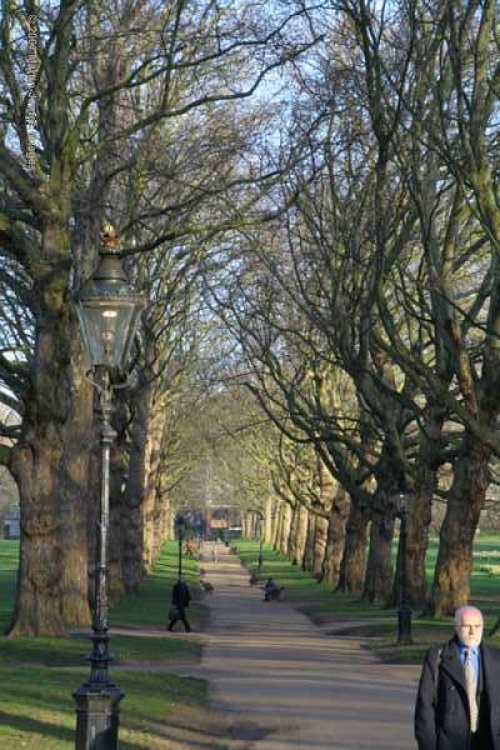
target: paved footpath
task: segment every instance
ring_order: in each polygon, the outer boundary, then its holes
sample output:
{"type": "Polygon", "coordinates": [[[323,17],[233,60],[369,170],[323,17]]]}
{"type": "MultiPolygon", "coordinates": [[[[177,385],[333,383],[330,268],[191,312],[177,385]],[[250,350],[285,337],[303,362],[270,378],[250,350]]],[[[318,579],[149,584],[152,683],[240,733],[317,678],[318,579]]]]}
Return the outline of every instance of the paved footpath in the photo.
{"type": "Polygon", "coordinates": [[[200,564],[205,570],[205,578],[213,584],[215,591],[203,600],[211,608],[211,621],[200,667],[192,670],[209,681],[212,703],[216,708],[233,713],[236,736],[250,750],[292,750],[299,748],[338,750],[413,750],[412,715],[419,668],[383,665],[356,639],[325,634],[304,615],[287,602],[263,602],[261,589],[250,587],[248,576],[237,558],[220,545],[216,563],[208,553],[200,564]]]}

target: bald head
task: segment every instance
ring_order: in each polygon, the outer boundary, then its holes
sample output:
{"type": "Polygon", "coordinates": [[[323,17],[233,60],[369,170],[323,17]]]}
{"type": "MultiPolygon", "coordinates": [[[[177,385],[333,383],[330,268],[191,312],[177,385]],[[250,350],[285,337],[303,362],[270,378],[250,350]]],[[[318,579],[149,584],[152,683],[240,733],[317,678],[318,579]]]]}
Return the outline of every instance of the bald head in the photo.
{"type": "Polygon", "coordinates": [[[480,645],[482,639],[484,622],[481,611],[477,608],[470,605],[466,605],[456,610],[454,619],[455,623],[455,630],[460,641],[467,647],[476,647],[480,645]]]}

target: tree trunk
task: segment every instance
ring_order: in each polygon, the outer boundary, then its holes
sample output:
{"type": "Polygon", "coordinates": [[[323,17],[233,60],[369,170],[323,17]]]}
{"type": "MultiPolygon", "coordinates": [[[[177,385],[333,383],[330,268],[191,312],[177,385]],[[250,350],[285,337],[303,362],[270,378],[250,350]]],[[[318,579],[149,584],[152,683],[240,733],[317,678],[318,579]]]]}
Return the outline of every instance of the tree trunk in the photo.
{"type": "Polygon", "coordinates": [[[290,532],[292,516],[292,509],[289,503],[285,503],[283,518],[282,529],[281,544],[280,548],[284,555],[288,555],[289,549],[289,544],[290,532]]]}
{"type": "Polygon", "coordinates": [[[267,543],[271,543],[273,534],[273,521],[276,510],[276,501],[274,496],[267,496],[265,503],[265,530],[264,541],[267,543]]]}
{"type": "Polygon", "coordinates": [[[169,537],[170,528],[171,506],[170,500],[168,492],[163,486],[163,476],[164,470],[163,461],[160,461],[156,478],[155,503],[155,521],[154,528],[155,530],[153,556],[153,566],[159,560],[164,543],[169,537]]]}
{"type": "Polygon", "coordinates": [[[285,514],[285,510],[286,502],[282,499],[279,504],[277,513],[276,514],[276,521],[274,529],[274,533],[275,537],[274,542],[274,548],[281,552],[282,552],[281,545],[282,534],[283,528],[283,519],[285,514]]]}
{"type": "Polygon", "coordinates": [[[314,567],[315,538],[316,530],[316,514],[311,511],[308,514],[308,524],[306,538],[306,543],[304,559],[304,564],[303,566],[306,571],[312,572],[314,567]]]}
{"type": "MultiPolygon", "coordinates": [[[[407,592],[410,605],[414,608],[426,606],[426,585],[425,560],[428,544],[429,529],[431,521],[431,509],[432,495],[429,495],[428,488],[422,488],[418,494],[412,496],[408,509],[406,554],[406,570],[407,592]]],[[[400,598],[400,545],[398,545],[396,568],[390,600],[390,604],[397,606],[400,598]]]]}
{"type": "Polygon", "coordinates": [[[159,510],[157,503],[158,474],[160,466],[162,433],[165,420],[164,413],[153,412],[153,408],[150,404],[144,460],[145,464],[144,472],[145,480],[144,499],[142,507],[143,529],[144,538],[143,543],[143,562],[146,573],[150,572],[155,562],[158,549],[158,536],[160,520],[159,510]]]}
{"type": "Polygon", "coordinates": [[[299,504],[299,517],[297,531],[296,556],[294,562],[302,568],[304,567],[305,553],[306,547],[308,526],[309,522],[308,518],[309,514],[308,510],[302,505],[299,504]]]}
{"type": "Polygon", "coordinates": [[[122,598],[126,593],[123,577],[121,553],[122,547],[122,519],[123,495],[128,468],[128,462],[129,458],[124,425],[119,419],[120,424],[112,423],[118,433],[118,437],[111,451],[110,466],[110,523],[108,557],[109,561],[108,574],[108,589],[111,600],[116,601],[122,598]]]}
{"type": "MultiPolygon", "coordinates": [[[[411,500],[407,528],[407,559],[406,564],[409,602],[414,608],[425,606],[427,594],[427,583],[425,561],[428,547],[429,531],[432,518],[432,500],[437,479],[437,470],[439,466],[436,462],[436,456],[439,455],[445,411],[443,407],[429,396],[424,412],[424,427],[422,431],[418,460],[418,472],[415,485],[415,493],[411,500]]],[[[394,601],[399,601],[399,592],[395,592],[394,601]]],[[[395,581],[399,587],[399,575],[395,575],[395,581]]]]}
{"type": "Polygon", "coordinates": [[[129,471],[124,494],[121,521],[121,554],[123,581],[127,592],[136,592],[146,573],[144,561],[144,527],[143,506],[146,488],[146,460],[147,436],[149,421],[149,405],[151,397],[151,385],[143,371],[139,377],[139,389],[133,400],[134,419],[130,429],[130,448],[129,471]]]}
{"type": "Polygon", "coordinates": [[[340,576],[341,564],[343,558],[346,539],[346,525],[349,509],[349,497],[346,491],[339,486],[333,502],[333,506],[330,512],[330,518],[328,526],[328,533],[326,545],[324,565],[324,579],[330,584],[335,587],[338,585],[340,576]]]}
{"type": "Polygon", "coordinates": [[[393,514],[388,508],[384,514],[377,513],[372,519],[371,526],[369,555],[362,599],[367,602],[385,605],[389,604],[393,579],[393,568],[391,555],[395,521],[393,514]]]}
{"type": "Polygon", "coordinates": [[[490,482],[489,464],[490,450],[467,432],[463,439],[462,448],[455,464],[455,472],[445,517],[440,530],[440,543],[432,590],[431,610],[436,616],[451,615],[459,607],[469,602],[470,593],[470,579],[473,563],[473,542],[486,492],[490,482]]]}
{"type": "Polygon", "coordinates": [[[355,499],[351,497],[351,502],[349,516],[346,526],[345,546],[340,571],[338,590],[347,593],[358,592],[362,590],[365,577],[367,537],[369,520],[366,511],[361,511],[357,506],[355,499]]]}
{"type": "Polygon", "coordinates": [[[313,573],[316,579],[322,581],[325,575],[325,558],[327,545],[329,522],[329,515],[333,506],[336,491],[338,484],[319,454],[320,453],[316,453],[317,465],[317,476],[321,510],[324,514],[314,514],[313,545],[312,561],[309,568],[313,573]]]}
{"type": "Polygon", "coordinates": [[[68,273],[63,271],[67,250],[67,236],[54,230],[45,233],[45,243],[53,246],[56,263],[47,267],[45,274],[33,291],[36,306],[35,353],[30,366],[30,391],[27,397],[22,436],[12,451],[9,467],[19,489],[21,522],[20,561],[15,609],[9,633],[14,636],[60,635],[69,627],[88,626],[90,619],[88,600],[88,514],[95,511],[94,503],[96,483],[89,480],[95,442],[91,387],[81,376],[81,341],[75,320],[71,318],[70,286],[68,273]]]}
{"type": "Polygon", "coordinates": [[[288,551],[288,555],[291,561],[295,564],[296,562],[297,544],[298,524],[299,520],[300,506],[296,501],[292,509],[292,514],[290,530],[288,551]]]}
{"type": "Polygon", "coordinates": [[[323,580],[325,573],[325,559],[327,543],[329,523],[329,520],[323,516],[317,515],[315,525],[314,549],[313,566],[313,575],[319,580],[323,580]]]}

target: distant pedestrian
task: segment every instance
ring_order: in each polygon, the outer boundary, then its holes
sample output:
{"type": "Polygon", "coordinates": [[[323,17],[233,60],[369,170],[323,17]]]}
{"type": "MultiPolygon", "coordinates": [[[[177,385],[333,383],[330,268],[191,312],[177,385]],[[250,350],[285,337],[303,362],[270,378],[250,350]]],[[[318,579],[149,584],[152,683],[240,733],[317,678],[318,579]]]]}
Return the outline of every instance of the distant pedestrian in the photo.
{"type": "Polygon", "coordinates": [[[214,563],[217,563],[218,561],[218,543],[216,542],[213,543],[212,552],[212,559],[214,563]]]}
{"type": "Polygon", "coordinates": [[[478,608],[471,606],[463,606],[455,612],[455,636],[441,647],[434,647],[428,651],[423,663],[415,709],[415,733],[419,750],[500,750],[500,653],[482,644],[483,626],[483,616],[478,608]]]}
{"type": "Polygon", "coordinates": [[[195,540],[190,539],[186,541],[184,547],[185,554],[188,558],[193,559],[195,555],[196,549],[196,545],[194,541],[195,540]]]}
{"type": "Polygon", "coordinates": [[[264,594],[264,601],[279,600],[281,593],[281,588],[278,587],[273,578],[269,577],[263,588],[264,594]]]}
{"type": "Polygon", "coordinates": [[[168,630],[172,631],[176,623],[180,620],[184,625],[186,632],[190,632],[191,628],[186,616],[186,610],[191,600],[190,592],[183,576],[182,575],[172,589],[172,605],[169,612],[169,621],[168,630]]]}

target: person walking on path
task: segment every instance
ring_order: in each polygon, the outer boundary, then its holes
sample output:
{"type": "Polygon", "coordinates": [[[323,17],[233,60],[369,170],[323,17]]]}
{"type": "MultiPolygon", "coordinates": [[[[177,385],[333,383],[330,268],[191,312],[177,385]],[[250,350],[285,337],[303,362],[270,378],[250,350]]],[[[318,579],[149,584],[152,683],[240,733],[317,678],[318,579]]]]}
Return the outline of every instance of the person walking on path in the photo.
{"type": "Polygon", "coordinates": [[[415,735],[419,750],[500,750],[500,652],[490,649],[482,643],[484,622],[481,611],[475,607],[468,605],[458,609],[455,614],[455,635],[441,647],[434,647],[428,651],[423,663],[415,707],[415,735]]]}
{"type": "Polygon", "coordinates": [[[168,630],[172,631],[176,623],[181,620],[184,625],[186,632],[190,632],[191,628],[186,617],[186,609],[189,605],[191,598],[190,592],[183,576],[180,576],[179,580],[175,584],[172,591],[172,605],[169,612],[169,621],[168,630]]]}

